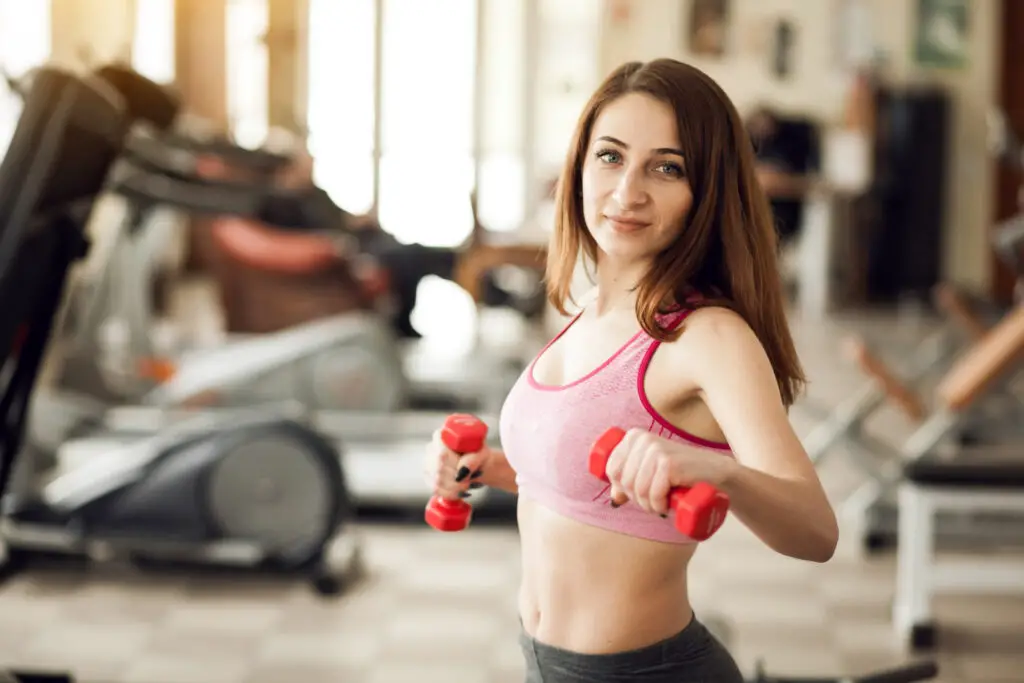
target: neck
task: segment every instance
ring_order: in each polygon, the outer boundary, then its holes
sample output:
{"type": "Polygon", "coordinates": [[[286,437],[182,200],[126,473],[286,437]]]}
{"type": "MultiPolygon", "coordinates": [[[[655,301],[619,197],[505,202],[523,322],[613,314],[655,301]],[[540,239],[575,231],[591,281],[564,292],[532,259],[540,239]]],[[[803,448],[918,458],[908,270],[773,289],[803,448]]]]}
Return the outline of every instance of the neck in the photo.
{"type": "Polygon", "coordinates": [[[612,312],[635,309],[636,297],[636,287],[646,270],[646,264],[638,264],[622,265],[606,262],[599,265],[596,273],[597,295],[595,303],[595,314],[602,315],[612,312]]]}

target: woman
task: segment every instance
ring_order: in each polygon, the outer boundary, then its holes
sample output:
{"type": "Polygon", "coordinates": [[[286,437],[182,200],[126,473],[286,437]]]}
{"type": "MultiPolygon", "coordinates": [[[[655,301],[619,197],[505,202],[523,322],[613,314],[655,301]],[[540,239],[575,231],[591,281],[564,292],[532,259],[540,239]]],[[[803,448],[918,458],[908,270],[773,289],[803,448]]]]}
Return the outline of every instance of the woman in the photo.
{"type": "Polygon", "coordinates": [[[519,599],[528,682],[666,681],[726,683],[743,680],[732,658],[692,614],[685,573],[697,543],[679,533],[665,516],[668,489],[707,481],[731,497],[731,513],[776,553],[820,563],[831,558],[839,536],[835,516],[786,414],[804,380],[784,314],[775,235],[768,203],[755,178],[753,150],[738,114],[723,91],[701,71],[670,59],[623,65],[598,88],[579,121],[563,173],[547,274],[551,303],[565,314],[572,274],[581,248],[597,285],[565,329],[543,349],[512,390],[501,412],[502,448],[457,457],[434,440],[428,451],[427,476],[435,494],[456,499],[474,482],[519,493],[518,516],[522,547],[522,582],[519,599]],[[588,453],[593,442],[611,425],[629,430],[607,464],[610,488],[586,472],[588,453]]]}

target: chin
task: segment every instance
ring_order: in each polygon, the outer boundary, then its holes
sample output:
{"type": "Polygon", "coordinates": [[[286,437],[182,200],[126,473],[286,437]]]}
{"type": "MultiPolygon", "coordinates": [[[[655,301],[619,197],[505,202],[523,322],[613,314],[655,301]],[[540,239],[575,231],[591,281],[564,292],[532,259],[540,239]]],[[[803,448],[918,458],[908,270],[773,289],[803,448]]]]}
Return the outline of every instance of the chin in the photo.
{"type": "Polygon", "coordinates": [[[607,256],[619,260],[633,260],[645,258],[650,254],[649,241],[643,239],[641,235],[623,235],[610,230],[603,230],[598,234],[594,235],[595,241],[599,250],[607,256]]]}

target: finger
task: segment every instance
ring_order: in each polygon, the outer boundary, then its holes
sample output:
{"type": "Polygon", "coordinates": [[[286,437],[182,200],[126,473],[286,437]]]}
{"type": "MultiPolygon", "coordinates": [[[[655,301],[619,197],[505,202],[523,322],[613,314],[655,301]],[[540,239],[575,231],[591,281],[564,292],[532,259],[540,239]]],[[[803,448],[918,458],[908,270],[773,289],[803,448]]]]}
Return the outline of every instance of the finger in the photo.
{"type": "Polygon", "coordinates": [[[610,504],[613,508],[618,507],[624,504],[628,501],[628,497],[620,485],[620,479],[628,452],[628,447],[625,436],[612,450],[605,465],[605,475],[610,485],[609,492],[610,504]]]}
{"type": "Polygon", "coordinates": [[[610,505],[614,508],[619,507],[629,501],[628,495],[621,489],[614,485],[610,488],[610,505]]]}
{"type": "Polygon", "coordinates": [[[655,512],[656,508],[651,496],[651,487],[657,472],[659,459],[656,453],[652,453],[648,448],[641,459],[632,486],[633,500],[647,512],[655,512]]]}
{"type": "Polygon", "coordinates": [[[461,483],[465,483],[467,487],[471,480],[479,477],[482,472],[482,467],[485,457],[485,452],[482,451],[464,455],[459,457],[455,466],[455,481],[461,483]]]}
{"type": "Polygon", "coordinates": [[[616,484],[619,490],[625,493],[627,497],[635,502],[639,502],[635,487],[635,483],[638,472],[643,463],[644,455],[642,444],[639,448],[635,445],[631,447],[624,460],[619,478],[616,484]]]}
{"type": "Polygon", "coordinates": [[[653,511],[662,515],[666,515],[671,512],[669,505],[669,497],[671,489],[671,464],[667,455],[656,458],[654,472],[648,493],[648,497],[652,504],[653,511]]]}

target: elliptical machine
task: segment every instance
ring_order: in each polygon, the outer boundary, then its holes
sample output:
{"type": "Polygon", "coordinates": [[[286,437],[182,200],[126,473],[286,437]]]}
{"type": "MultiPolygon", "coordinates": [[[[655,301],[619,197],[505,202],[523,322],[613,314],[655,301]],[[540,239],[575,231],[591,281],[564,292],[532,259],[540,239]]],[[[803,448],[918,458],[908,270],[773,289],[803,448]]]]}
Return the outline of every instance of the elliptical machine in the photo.
{"type": "MultiPolygon", "coordinates": [[[[398,348],[382,319],[366,310],[315,321],[276,333],[229,340],[228,345],[209,349],[155,349],[148,291],[161,257],[181,226],[180,214],[228,215],[257,221],[280,230],[344,232],[343,214],[320,188],[293,190],[275,187],[268,176],[288,162],[288,157],[268,151],[234,148],[220,140],[200,141],[172,131],[180,104],[165,88],[122,66],[108,66],[96,71],[96,76],[115,87],[129,103],[129,116],[148,125],[133,128],[106,188],[108,205],[122,214],[108,232],[104,250],[94,256],[93,272],[85,287],[78,287],[60,336],[62,342],[53,384],[60,396],[47,394],[43,403],[90,415],[110,405],[131,403],[176,408],[202,394],[205,404],[240,407],[271,401],[296,401],[313,410],[356,410],[391,411],[405,406],[409,388],[398,348]],[[256,179],[248,183],[202,178],[196,171],[197,154],[229,158],[251,170],[256,179]]],[[[32,434],[55,431],[48,425],[32,434]]]]}
{"type": "MultiPolygon", "coordinates": [[[[76,305],[72,329],[61,333],[65,343],[56,386],[71,393],[60,400],[87,413],[113,403],[132,403],[169,408],[192,404],[199,398],[209,406],[239,407],[267,401],[298,401],[312,410],[390,412],[413,409],[495,412],[521,369],[512,359],[482,358],[468,375],[463,366],[455,376],[410,374],[400,343],[383,315],[359,308],[266,334],[230,338],[224,346],[168,352],[153,347],[151,310],[145,295],[157,266],[155,255],[179,226],[161,219],[160,213],[229,216],[260,223],[270,229],[309,235],[329,231],[333,241],[348,242],[346,216],[320,188],[287,189],[260,180],[288,161],[287,157],[264,151],[233,150],[223,142],[203,143],[169,131],[134,130],[108,187],[111,196],[125,205],[90,287],[76,305]],[[196,172],[198,155],[224,156],[245,167],[252,182],[212,179],[196,172]],[[99,406],[89,405],[82,395],[100,398],[99,406]],[[160,369],[158,373],[140,372],[140,367],[160,369]]],[[[123,93],[146,92],[148,101],[154,101],[161,87],[132,72],[110,67],[123,93]]],[[[220,241],[239,242],[227,225],[215,227],[220,241]]]]}
{"type": "Polygon", "coordinates": [[[4,419],[0,434],[0,571],[7,576],[40,555],[62,555],[93,559],[172,560],[230,567],[264,567],[309,577],[320,594],[337,594],[359,571],[359,545],[353,530],[345,479],[336,447],[301,419],[273,409],[228,415],[198,415],[126,448],[98,454],[67,472],[38,472],[22,447],[28,405],[64,298],[69,270],[89,252],[84,227],[125,142],[131,120],[122,97],[104,81],[93,76],[81,78],[54,68],[43,68],[35,75],[11,144],[0,165],[0,358],[4,359],[0,414],[4,419]]]}

